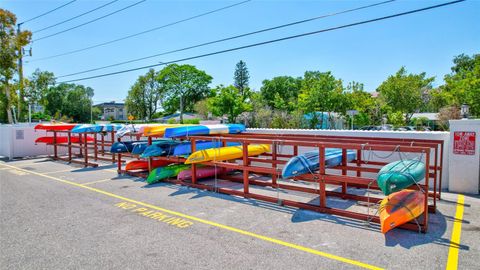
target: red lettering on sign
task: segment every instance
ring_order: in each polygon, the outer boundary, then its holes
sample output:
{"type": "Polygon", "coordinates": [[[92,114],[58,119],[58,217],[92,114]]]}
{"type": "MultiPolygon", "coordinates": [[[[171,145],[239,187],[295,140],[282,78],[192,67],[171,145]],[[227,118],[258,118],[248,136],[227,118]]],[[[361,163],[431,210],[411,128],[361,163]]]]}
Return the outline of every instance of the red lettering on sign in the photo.
{"type": "Polygon", "coordinates": [[[454,132],[454,138],[453,153],[459,155],[475,155],[475,149],[476,133],[474,132],[454,132]]]}

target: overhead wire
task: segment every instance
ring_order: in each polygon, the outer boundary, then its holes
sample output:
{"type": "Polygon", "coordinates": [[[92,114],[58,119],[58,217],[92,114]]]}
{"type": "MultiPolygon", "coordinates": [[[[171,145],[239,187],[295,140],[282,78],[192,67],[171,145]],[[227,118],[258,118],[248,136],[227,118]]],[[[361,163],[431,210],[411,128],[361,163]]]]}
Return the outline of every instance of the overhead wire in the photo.
{"type": "Polygon", "coordinates": [[[77,1],[78,0],[73,0],[71,1],[66,3],[58,7],[43,13],[34,17],[24,21],[18,24],[23,24],[34,20],[49,14],[64,7],[73,3],[77,1]]]}
{"type": "Polygon", "coordinates": [[[78,28],[92,23],[108,17],[125,10],[131,8],[144,2],[148,0],[141,0],[125,7],[112,12],[102,16],[86,22],[63,30],[58,32],[41,37],[34,40],[32,42],[38,41],[52,37],[78,28]]]}
{"type": "Polygon", "coordinates": [[[164,65],[196,59],[231,52],[264,45],[278,42],[317,34],[351,27],[375,22],[403,16],[416,13],[438,8],[455,4],[466,1],[467,0],[458,0],[416,9],[376,18],[357,22],[338,26],[304,33],[285,37],[261,42],[246,45],[204,54],[183,58],[165,62],[133,68],[107,73],[92,76],[69,80],[58,82],[60,83],[73,82],[86,80],[115,75],[145,69],[151,68],[164,65]]]}
{"type": "Polygon", "coordinates": [[[391,3],[397,0],[389,0],[382,2],[368,5],[355,8],[332,13],[298,21],[293,22],[259,30],[229,37],[220,39],[199,44],[178,49],[176,49],[148,56],[125,61],[112,64],[95,68],[59,76],[56,78],[60,78],[67,77],[87,73],[99,70],[117,66],[139,61],[174,53],[188,50],[209,45],[213,44],[227,41],[261,33],[279,29],[312,21],[329,17],[373,7],[384,4],[391,3]]]}
{"type": "Polygon", "coordinates": [[[160,29],[165,28],[184,22],[188,21],[208,15],[214,13],[221,11],[240,5],[244,4],[252,0],[245,0],[240,2],[222,7],[217,9],[212,10],[196,15],[183,19],[156,27],[147,30],[132,34],[112,40],[83,48],[70,51],[54,55],[36,59],[31,60],[28,62],[33,62],[50,59],[72,54],[84,51],[103,46],[114,43],[131,38],[155,31],[160,29]]]}
{"type": "Polygon", "coordinates": [[[120,0],[113,0],[98,7],[85,12],[70,18],[66,20],[62,21],[59,22],[43,28],[36,30],[32,32],[33,34],[49,29],[65,23],[81,17],[83,16],[91,13],[107,6],[119,1],[120,0]]]}

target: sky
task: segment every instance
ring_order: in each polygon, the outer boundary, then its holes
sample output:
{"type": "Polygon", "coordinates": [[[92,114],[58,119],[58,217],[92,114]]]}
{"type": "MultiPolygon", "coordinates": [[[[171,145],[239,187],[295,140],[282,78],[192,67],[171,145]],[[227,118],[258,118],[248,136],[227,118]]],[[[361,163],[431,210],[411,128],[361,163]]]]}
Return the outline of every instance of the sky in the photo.
{"type": "MultiPolygon", "coordinates": [[[[177,63],[194,65],[214,77],[211,86],[232,84],[235,65],[240,59],[246,62],[250,75],[250,87],[259,91],[263,80],[279,76],[302,76],[305,71],[331,71],[334,76],[343,80],[345,85],[351,81],[362,82],[366,91],[374,91],[384,80],[404,66],[411,73],[426,72],[427,76],[435,77],[434,86],[442,85],[444,75],[449,73],[454,56],[464,53],[468,55],[480,53],[480,0],[471,0],[461,3],[409,15],[241,50],[177,63]]],[[[381,2],[385,0],[369,1],[280,1],[252,0],[227,9],[118,42],[77,53],[49,59],[42,58],[98,44],[184,19],[244,1],[175,1],[149,0],[105,18],[86,25],[45,39],[34,40],[84,23],[138,2],[140,0],[121,0],[81,17],[43,31],[35,31],[68,19],[112,1],[79,0],[42,17],[22,24],[22,28],[33,32],[33,43],[25,48],[32,48],[33,56],[24,58],[24,74],[28,77],[37,69],[50,71],[59,76],[177,49],[279,25],[381,2]]],[[[58,82],[166,62],[260,42],[376,18],[442,3],[449,1],[420,1],[398,0],[393,2],[366,9],[328,17],[310,22],[225,42],[170,54],[76,76],[57,78],[58,82]]],[[[131,72],[74,82],[95,88],[94,102],[123,101],[137,77],[144,74],[149,70],[144,69],[131,72]]],[[[0,0],[0,7],[16,14],[19,23],[67,3],[72,0],[0,0]]]]}

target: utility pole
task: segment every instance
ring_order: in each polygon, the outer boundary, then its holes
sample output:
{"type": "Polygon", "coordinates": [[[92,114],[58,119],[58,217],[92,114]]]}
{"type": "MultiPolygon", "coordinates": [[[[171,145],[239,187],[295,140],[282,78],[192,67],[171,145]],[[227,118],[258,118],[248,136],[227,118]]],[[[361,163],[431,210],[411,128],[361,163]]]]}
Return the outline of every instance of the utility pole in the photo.
{"type": "MultiPolygon", "coordinates": [[[[24,91],[23,70],[23,58],[22,60],[23,54],[23,49],[21,45],[19,45],[18,48],[18,69],[19,85],[18,106],[18,111],[17,113],[19,121],[21,118],[22,104],[24,95],[24,91]]],[[[23,23],[19,23],[18,25],[17,23],[17,36],[19,36],[21,32],[21,24],[23,23]]]]}

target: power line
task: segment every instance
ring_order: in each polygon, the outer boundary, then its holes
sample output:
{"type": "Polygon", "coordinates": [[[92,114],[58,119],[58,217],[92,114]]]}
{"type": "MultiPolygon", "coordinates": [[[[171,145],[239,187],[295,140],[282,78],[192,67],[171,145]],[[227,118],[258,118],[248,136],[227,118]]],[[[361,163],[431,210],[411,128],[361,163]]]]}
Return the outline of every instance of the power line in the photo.
{"type": "Polygon", "coordinates": [[[80,52],[103,46],[124,40],[138,36],[144,34],[155,31],[160,29],[165,28],[184,22],[188,21],[208,15],[214,13],[221,11],[240,5],[244,4],[252,0],[246,0],[230,5],[226,6],[216,9],[203,13],[190,17],[180,20],[156,27],[151,29],[140,32],[126,36],[112,40],[87,47],[70,51],[63,53],[55,55],[45,57],[31,60],[28,62],[33,62],[55,58],[80,52]]]}
{"type": "Polygon", "coordinates": [[[57,23],[40,29],[35,31],[33,31],[33,33],[37,33],[51,28],[65,23],[73,20],[88,14],[100,9],[114,3],[120,1],[118,0],[114,0],[103,5],[78,15],[63,21],[57,23]]]}
{"type": "Polygon", "coordinates": [[[144,57],[134,59],[117,63],[95,68],[82,71],[59,76],[56,78],[60,78],[67,77],[87,73],[99,70],[117,66],[152,58],[165,55],[188,50],[204,46],[227,41],[248,36],[261,33],[279,29],[316,20],[334,16],[342,14],[378,6],[384,4],[391,3],[397,0],[389,0],[382,2],[363,6],[351,9],[336,12],[311,18],[293,22],[273,27],[263,29],[251,32],[229,37],[207,42],[178,49],[168,51],[144,57]]]}
{"type": "Polygon", "coordinates": [[[58,35],[75,29],[86,25],[92,23],[110,16],[135,6],[146,1],[147,0],[142,0],[130,5],[123,8],[107,14],[92,20],[86,22],[76,26],[57,32],[37,39],[33,40],[33,42],[41,40],[58,35]]]}
{"type": "Polygon", "coordinates": [[[19,24],[23,24],[34,20],[44,16],[53,12],[64,7],[77,1],[78,0],[73,0],[69,2],[51,10],[34,17],[24,21],[21,23],[19,24]]]}
{"type": "Polygon", "coordinates": [[[92,76],[76,79],[59,82],[60,83],[74,82],[79,81],[103,77],[115,75],[159,66],[201,58],[225,53],[264,45],[278,42],[302,37],[337,30],[351,27],[370,23],[407,15],[424,11],[433,9],[458,3],[466,1],[467,0],[457,0],[449,2],[426,7],[386,16],[357,22],[339,26],[319,30],[276,39],[266,41],[242,46],[209,53],[184,58],[171,61],[134,68],[119,71],[92,76]]]}

